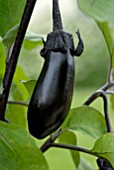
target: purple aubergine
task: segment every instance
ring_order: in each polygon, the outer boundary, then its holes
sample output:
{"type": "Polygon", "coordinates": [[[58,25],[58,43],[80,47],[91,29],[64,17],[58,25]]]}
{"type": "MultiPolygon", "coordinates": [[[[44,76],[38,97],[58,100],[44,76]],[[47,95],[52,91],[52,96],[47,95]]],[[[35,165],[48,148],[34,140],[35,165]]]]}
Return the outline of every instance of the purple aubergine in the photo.
{"type": "MultiPolygon", "coordinates": [[[[77,32],[79,42],[77,47],[75,51],[74,47],[73,38],[71,34],[67,33],[62,30],[62,25],[61,23],[57,23],[60,19],[59,13],[54,9],[53,14],[58,21],[56,22],[54,18],[54,26],[53,30],[54,31],[49,34],[48,34],[46,42],[44,42],[44,46],[42,50],[41,51],[41,55],[44,57],[45,61],[40,75],[37,82],[30,101],[28,109],[28,124],[29,132],[35,137],[39,139],[41,139],[49,135],[57,129],[63,122],[68,114],[70,108],[72,97],[73,92],[74,76],[75,69],[74,64],[74,55],[80,56],[83,50],[83,43],[80,36],[79,32],[77,32]],[[55,16],[59,15],[58,17],[55,16]]],[[[56,9],[55,8],[58,4],[57,5],[57,0],[53,0],[53,8],[56,9]]]]}

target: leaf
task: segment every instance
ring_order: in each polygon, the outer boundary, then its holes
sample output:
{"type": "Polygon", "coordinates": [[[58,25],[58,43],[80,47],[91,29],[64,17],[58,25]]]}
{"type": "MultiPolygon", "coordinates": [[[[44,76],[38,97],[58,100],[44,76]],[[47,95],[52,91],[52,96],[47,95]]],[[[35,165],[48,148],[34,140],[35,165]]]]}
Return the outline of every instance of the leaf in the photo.
{"type": "Polygon", "coordinates": [[[20,105],[14,104],[8,104],[8,106],[6,112],[6,117],[10,123],[12,123],[21,127],[27,129],[27,120],[26,122],[27,118],[27,114],[26,111],[27,113],[27,108],[20,105]]]}
{"type": "MultiPolygon", "coordinates": [[[[73,131],[67,130],[63,131],[63,132],[59,137],[59,142],[65,144],[71,144],[76,145],[77,144],[77,140],[76,135],[73,131]]],[[[74,163],[76,167],[78,167],[80,160],[80,156],[78,151],[76,151],[70,150],[71,155],[74,163]]]]}
{"type": "Polygon", "coordinates": [[[106,159],[112,164],[112,165],[114,169],[114,133],[107,133],[104,135],[96,141],[94,147],[91,151],[93,154],[94,155],[105,158],[106,159]]]}
{"type": "MultiPolygon", "coordinates": [[[[26,108],[24,106],[15,104],[8,104],[8,106],[6,112],[6,116],[8,119],[10,123],[18,124],[20,126],[24,128],[28,127],[27,126],[26,121],[26,108]]],[[[24,101],[25,96],[23,95],[26,95],[26,92],[21,89],[23,88],[18,88],[21,86],[16,84],[18,84],[20,83],[14,84],[16,83],[13,83],[11,89],[10,94],[9,101],[22,101],[20,102],[24,101]]]]}
{"type": "Polygon", "coordinates": [[[114,29],[113,29],[109,26],[108,22],[101,22],[97,21],[97,23],[99,27],[102,32],[104,37],[107,44],[108,49],[109,51],[111,62],[112,67],[114,68],[114,29]]]}
{"type": "MultiPolygon", "coordinates": [[[[9,101],[17,102],[15,101],[21,102],[25,102],[28,98],[28,94],[27,90],[24,85],[19,81],[22,79],[27,79],[26,76],[23,71],[21,67],[18,66],[16,69],[15,75],[13,80],[14,80],[11,87],[10,92],[9,101]]],[[[25,106],[16,104],[12,103],[14,104],[9,103],[11,104],[8,103],[7,112],[6,111],[6,116],[8,119],[10,123],[18,124],[20,126],[24,128],[27,128],[27,124],[26,119],[27,121],[27,116],[26,111],[27,113],[27,108],[25,106]]]]}
{"type": "MultiPolygon", "coordinates": [[[[31,32],[27,32],[25,36],[24,42],[23,45],[26,50],[31,50],[37,46],[37,45],[41,45],[43,44],[42,39],[44,36],[45,35],[39,35],[31,32]]],[[[4,45],[9,49],[14,42],[19,28],[19,24],[15,26],[8,31],[4,37],[3,40],[4,45]]]]}
{"type": "Polygon", "coordinates": [[[24,44],[23,45],[26,50],[31,50],[36,47],[36,46],[41,45],[43,44],[42,37],[44,40],[45,36],[43,35],[39,35],[31,32],[27,32],[25,37],[24,44]]]}
{"type": "Polygon", "coordinates": [[[17,25],[15,26],[7,32],[3,39],[3,43],[7,48],[8,50],[14,42],[17,34],[18,28],[19,30],[19,25],[17,25]]]}
{"type": "Polygon", "coordinates": [[[28,81],[21,81],[25,86],[29,94],[30,97],[32,94],[37,81],[35,80],[30,80],[28,81]]]}
{"type": "Polygon", "coordinates": [[[35,48],[39,45],[42,45],[42,43],[41,39],[40,39],[36,41],[30,40],[24,40],[24,42],[23,47],[27,50],[31,50],[35,48]]]}
{"type": "Polygon", "coordinates": [[[81,156],[79,167],[78,166],[77,170],[93,170],[92,166],[91,165],[87,160],[82,157],[81,156]]]}
{"type": "Polygon", "coordinates": [[[111,107],[114,112],[114,95],[111,95],[110,97],[111,107]]]}
{"type": "Polygon", "coordinates": [[[26,0],[17,1],[15,0],[4,0],[6,1],[0,0],[0,34],[3,38],[7,32],[16,25],[20,22],[24,8],[26,1],[26,0]]]}
{"type": "Polygon", "coordinates": [[[108,49],[109,51],[111,62],[110,66],[114,68],[114,31],[113,26],[114,28],[114,22],[113,18],[114,14],[113,5],[114,7],[114,1],[112,0],[106,1],[104,4],[104,0],[88,0],[82,1],[84,0],[78,0],[78,4],[83,13],[84,13],[89,16],[93,18],[97,23],[99,27],[102,32],[104,37],[107,44],[108,49]]]}
{"type": "Polygon", "coordinates": [[[5,51],[4,46],[2,42],[2,38],[0,36],[0,77],[2,77],[4,73],[5,69],[5,58],[6,60],[5,55],[5,51]],[[2,66],[2,67],[1,68],[1,66],[2,66]]]}
{"type": "Polygon", "coordinates": [[[28,94],[27,90],[23,84],[22,85],[21,80],[25,80],[23,81],[27,80],[27,76],[26,76],[24,71],[23,70],[19,65],[18,67],[17,65],[16,70],[14,77],[14,85],[18,86],[17,87],[17,89],[12,87],[11,88],[11,89],[13,96],[14,101],[15,100],[19,100],[19,96],[21,97],[20,100],[27,100],[28,98],[28,94]],[[19,95],[16,95],[17,92],[13,90],[19,90],[17,91],[21,94],[19,95]]]}
{"type": "Polygon", "coordinates": [[[113,8],[114,6],[114,1],[112,0],[105,1],[105,2],[104,4],[104,0],[83,0],[85,1],[81,0],[76,1],[78,2],[78,5],[82,12],[89,16],[90,16],[96,20],[100,22],[108,21],[113,27],[114,25],[114,18],[113,20],[114,12],[113,8]]]}
{"type": "Polygon", "coordinates": [[[91,107],[87,106],[81,106],[83,107],[74,108],[76,109],[71,109],[70,113],[68,117],[63,125],[63,128],[68,128],[72,130],[78,131],[82,131],[80,132],[87,134],[96,139],[100,137],[106,132],[106,128],[105,119],[100,112],[91,107]]]}
{"type": "Polygon", "coordinates": [[[17,126],[11,125],[13,124],[8,124],[1,122],[0,123],[0,163],[0,169],[4,170],[8,169],[15,170],[42,170],[47,170],[49,169],[46,161],[43,155],[36,145],[34,139],[29,135],[27,131],[17,126]]]}

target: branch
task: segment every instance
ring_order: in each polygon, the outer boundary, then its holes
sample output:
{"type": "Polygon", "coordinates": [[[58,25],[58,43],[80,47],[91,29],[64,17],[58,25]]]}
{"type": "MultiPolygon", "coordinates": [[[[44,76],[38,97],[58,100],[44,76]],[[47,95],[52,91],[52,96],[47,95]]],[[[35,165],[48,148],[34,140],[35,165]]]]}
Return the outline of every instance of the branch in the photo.
{"type": "Polygon", "coordinates": [[[49,149],[49,148],[53,142],[57,139],[59,135],[63,132],[61,128],[59,128],[55,133],[51,135],[41,147],[42,148],[40,148],[42,152],[44,152],[49,149]]]}
{"type": "Polygon", "coordinates": [[[105,84],[105,85],[100,88],[100,90],[105,91],[114,86],[114,81],[112,81],[105,84]]]}
{"type": "Polygon", "coordinates": [[[96,154],[92,152],[88,149],[76,146],[75,145],[67,144],[53,143],[52,144],[51,142],[50,147],[62,148],[65,149],[69,149],[82,152],[85,153],[93,155],[98,157],[97,154],[96,154]]]}
{"type": "Polygon", "coordinates": [[[15,71],[19,55],[24,38],[29,22],[35,5],[36,1],[37,0],[27,0],[23,15],[21,21],[17,35],[15,42],[13,46],[12,53],[11,51],[11,56],[8,57],[6,64],[6,68],[4,77],[3,82],[3,91],[2,96],[0,100],[0,120],[5,120],[5,112],[8,99],[10,89],[13,78],[15,71]]]}
{"type": "Polygon", "coordinates": [[[89,150],[84,148],[69,144],[65,144],[55,143],[54,142],[58,137],[61,133],[63,133],[62,129],[58,129],[56,132],[55,134],[54,132],[54,134],[50,136],[51,137],[47,139],[45,143],[40,147],[42,148],[40,148],[43,153],[49,149],[50,147],[54,147],[68,149],[79,151],[90,154],[96,156],[98,156],[94,153],[93,153],[89,150]]]}
{"type": "Polygon", "coordinates": [[[108,90],[107,89],[106,94],[114,95],[114,91],[110,90],[108,90]]]}
{"type": "Polygon", "coordinates": [[[73,150],[81,152],[92,155],[98,157],[97,161],[98,165],[101,165],[98,167],[102,168],[106,168],[108,170],[108,169],[113,170],[112,166],[109,161],[102,157],[100,157],[94,152],[90,152],[92,151],[85,148],[79,147],[74,145],[68,144],[53,143],[52,144],[51,142],[50,147],[53,147],[60,148],[73,150]]]}
{"type": "Polygon", "coordinates": [[[96,92],[90,96],[84,104],[84,105],[88,105],[92,103],[96,98],[101,97],[102,97],[104,104],[104,111],[105,117],[107,128],[107,132],[111,132],[112,130],[110,121],[108,111],[108,103],[107,98],[104,91],[100,90],[96,92]]]}
{"type": "Polygon", "coordinates": [[[28,104],[26,102],[18,101],[8,101],[8,104],[12,104],[21,105],[28,107],[28,104]]]}

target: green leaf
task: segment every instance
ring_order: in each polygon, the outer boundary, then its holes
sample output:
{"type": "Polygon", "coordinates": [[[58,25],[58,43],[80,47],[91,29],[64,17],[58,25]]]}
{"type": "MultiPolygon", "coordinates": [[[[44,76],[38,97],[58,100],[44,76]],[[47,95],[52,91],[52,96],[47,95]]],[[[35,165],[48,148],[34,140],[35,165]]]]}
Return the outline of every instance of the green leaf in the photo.
{"type": "MultiPolygon", "coordinates": [[[[23,71],[21,67],[18,66],[16,69],[15,75],[13,81],[10,91],[10,95],[8,100],[11,101],[15,102],[16,101],[21,102],[25,102],[28,98],[28,94],[27,90],[23,84],[21,83],[21,79],[27,79],[26,76],[23,71]]],[[[18,124],[20,126],[24,128],[27,128],[27,121],[26,123],[27,117],[27,108],[25,106],[16,104],[12,103],[14,104],[8,104],[8,106],[6,112],[6,116],[8,119],[10,123],[18,124]]]]}
{"type": "Polygon", "coordinates": [[[47,170],[49,169],[46,161],[43,155],[36,145],[34,139],[29,135],[27,131],[17,126],[11,125],[13,124],[8,124],[1,122],[0,123],[0,163],[0,169],[5,170],[10,168],[12,170],[47,170]]]}
{"type": "MultiPolygon", "coordinates": [[[[63,132],[59,137],[59,142],[65,144],[71,144],[76,145],[77,144],[77,140],[76,135],[73,131],[67,130],[63,131],[63,132]]],[[[76,167],[78,167],[80,160],[80,156],[78,151],[76,151],[70,150],[71,155],[74,163],[76,167]]]]}
{"type": "Polygon", "coordinates": [[[78,166],[77,170],[94,170],[91,165],[87,160],[82,157],[81,156],[79,167],[78,166]]]}
{"type": "Polygon", "coordinates": [[[20,22],[23,12],[26,1],[26,0],[17,1],[15,0],[8,0],[2,1],[4,0],[0,0],[0,34],[3,38],[7,32],[16,25],[20,22]]]}
{"type": "Polygon", "coordinates": [[[27,32],[25,38],[23,46],[26,50],[31,50],[35,48],[36,46],[41,45],[43,44],[42,37],[44,40],[45,36],[43,35],[39,35],[31,32],[27,32]]]}
{"type": "Polygon", "coordinates": [[[83,0],[85,1],[81,0],[76,1],[78,2],[79,7],[84,14],[85,12],[85,14],[90,16],[96,20],[100,22],[108,21],[113,27],[114,25],[114,18],[113,20],[114,12],[114,8],[113,10],[114,5],[114,1],[112,0],[105,1],[105,2],[104,4],[104,0],[83,0]]]}
{"type": "Polygon", "coordinates": [[[7,48],[8,50],[14,42],[17,34],[18,28],[19,30],[19,25],[17,25],[15,26],[7,32],[3,39],[3,43],[7,48]]]}
{"type": "Polygon", "coordinates": [[[27,50],[31,50],[35,48],[39,45],[42,45],[42,43],[41,39],[40,39],[36,41],[30,40],[24,40],[23,47],[27,50]]]}
{"type": "MultiPolygon", "coordinates": [[[[6,116],[8,119],[10,123],[18,124],[20,126],[24,128],[27,128],[26,119],[27,121],[27,108],[21,105],[13,104],[8,104],[8,106],[6,112],[6,116]]],[[[20,102],[24,101],[25,97],[25,96],[27,92],[23,91],[23,89],[22,88],[18,88],[21,86],[13,83],[11,89],[10,94],[9,101],[22,101],[20,102]]]]}
{"type": "Polygon", "coordinates": [[[94,155],[98,155],[96,156],[102,157],[106,159],[112,164],[112,165],[114,169],[114,133],[107,133],[104,135],[96,141],[94,147],[91,151],[93,154],[94,155]]]}
{"type": "Polygon", "coordinates": [[[24,72],[20,66],[18,66],[17,65],[16,70],[14,77],[14,81],[12,82],[14,82],[11,87],[11,91],[10,96],[11,100],[13,98],[15,100],[19,100],[17,101],[21,100],[24,101],[22,100],[27,100],[28,98],[28,93],[25,87],[21,82],[21,80],[27,80],[27,77],[24,72]]]}
{"type": "Polygon", "coordinates": [[[110,59],[111,64],[110,62],[111,67],[113,67],[114,69],[114,28],[113,30],[114,24],[114,20],[113,18],[114,14],[113,5],[114,7],[114,2],[113,0],[105,1],[105,3],[104,4],[104,0],[88,0],[82,1],[84,0],[78,0],[78,4],[83,13],[84,13],[89,16],[93,18],[97,23],[99,27],[102,32],[104,37],[107,44],[107,45],[109,52],[111,61],[110,59]]]}
{"type": "Polygon", "coordinates": [[[107,130],[106,131],[106,126],[105,119],[100,112],[91,107],[87,106],[81,106],[83,107],[74,108],[76,109],[71,109],[70,114],[69,113],[68,117],[63,125],[63,128],[67,128],[77,131],[81,131],[83,133],[87,134],[96,139],[102,136],[107,130]]]}
{"type": "Polygon", "coordinates": [[[30,80],[28,81],[22,81],[22,82],[25,86],[29,94],[30,97],[32,94],[37,81],[35,80],[30,80]]]}
{"type": "Polygon", "coordinates": [[[24,100],[24,95],[26,94],[24,94],[22,93],[24,92],[19,89],[20,85],[16,85],[19,83],[15,84],[17,83],[12,83],[10,95],[9,99],[11,100],[22,101],[24,100]]]}
{"type": "Polygon", "coordinates": [[[108,49],[109,51],[111,62],[112,67],[114,68],[114,29],[113,29],[109,26],[108,22],[101,22],[97,21],[97,23],[99,27],[102,32],[104,37],[107,44],[108,49]]]}
{"type": "Polygon", "coordinates": [[[23,106],[15,104],[8,104],[6,112],[6,117],[10,123],[12,123],[21,127],[27,129],[27,120],[26,122],[27,118],[27,108],[23,106]]]}
{"type": "MultiPolygon", "coordinates": [[[[34,49],[37,45],[41,45],[43,44],[42,39],[44,36],[45,35],[39,35],[31,32],[27,32],[24,40],[23,46],[26,50],[30,50],[34,49]]],[[[19,28],[19,24],[15,26],[8,31],[4,37],[3,40],[4,45],[9,49],[14,42],[19,28]]]]}
{"type": "Polygon", "coordinates": [[[111,107],[114,112],[114,95],[111,95],[110,97],[111,107]]]}
{"type": "Polygon", "coordinates": [[[2,77],[4,73],[5,69],[5,60],[6,58],[4,46],[2,42],[2,38],[0,36],[0,77],[2,77]]]}

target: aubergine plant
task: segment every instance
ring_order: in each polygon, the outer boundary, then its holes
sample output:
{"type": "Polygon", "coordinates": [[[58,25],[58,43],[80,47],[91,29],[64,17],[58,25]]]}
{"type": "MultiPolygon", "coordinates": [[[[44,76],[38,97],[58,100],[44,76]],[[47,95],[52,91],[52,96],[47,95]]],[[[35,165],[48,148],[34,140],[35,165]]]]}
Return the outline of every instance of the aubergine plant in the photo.
{"type": "MultiPolygon", "coordinates": [[[[58,0],[53,0],[53,32],[48,33],[46,42],[40,35],[34,34],[30,34],[27,30],[29,22],[35,6],[36,0],[22,0],[21,2],[12,0],[8,0],[4,1],[0,0],[0,37],[0,86],[0,139],[0,169],[25,170],[48,170],[50,169],[44,153],[53,147],[56,148],[69,149],[76,170],[91,170],[95,168],[85,159],[84,159],[80,153],[83,152],[92,156],[95,156],[97,167],[101,170],[114,170],[114,137],[113,128],[111,125],[110,115],[108,110],[109,106],[108,99],[112,104],[112,108],[114,103],[113,95],[114,93],[113,88],[114,84],[113,77],[114,57],[113,53],[114,43],[114,28],[113,30],[114,20],[113,21],[114,12],[113,8],[114,4],[113,0],[106,1],[100,0],[78,0],[78,6],[82,12],[92,18],[96,23],[103,36],[106,43],[109,54],[109,64],[105,67],[109,67],[106,83],[91,95],[81,106],[70,109],[73,92],[74,76],[74,55],[79,56],[82,54],[86,43],[84,42],[82,34],[80,36],[81,30],[76,32],[79,41],[76,49],[75,49],[72,35],[64,31],[62,24],[61,17],[58,4],[58,0]],[[29,80],[22,68],[17,63],[22,45],[27,45],[28,50],[33,50],[37,46],[43,46],[42,50],[39,52],[45,61],[40,75],[37,82],[35,79],[29,80]],[[94,144],[93,148],[86,148],[78,146],[77,141],[77,132],[79,131],[88,135],[94,139],[94,144]],[[103,114],[95,108],[88,106],[99,97],[103,99],[103,114]],[[21,79],[26,80],[20,82],[21,79]],[[106,97],[110,94],[110,98],[106,97]],[[44,139],[39,141],[39,139],[44,139]]],[[[38,15],[41,14],[37,11],[38,15]]],[[[32,69],[37,69],[33,67],[32,69]]]]}

